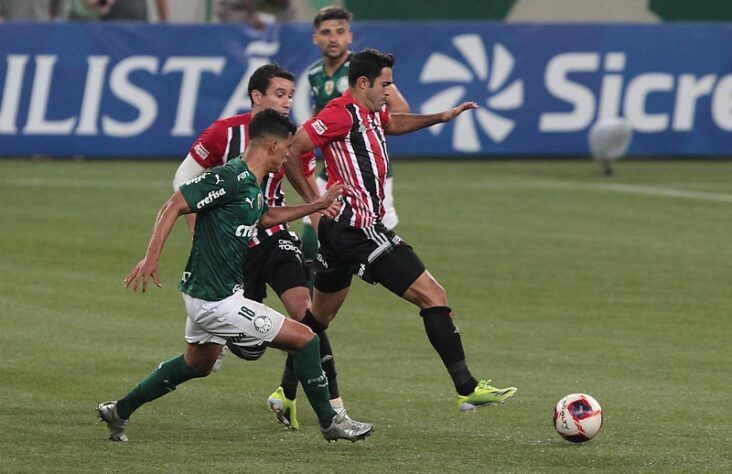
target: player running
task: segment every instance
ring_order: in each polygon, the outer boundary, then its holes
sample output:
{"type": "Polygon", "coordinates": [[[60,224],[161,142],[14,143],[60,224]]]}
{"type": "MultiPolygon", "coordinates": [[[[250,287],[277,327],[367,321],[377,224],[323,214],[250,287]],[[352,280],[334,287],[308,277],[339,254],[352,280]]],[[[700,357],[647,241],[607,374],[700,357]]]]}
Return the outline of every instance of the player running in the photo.
{"type": "MultiPolygon", "coordinates": [[[[382,222],[384,214],[384,184],[389,162],[385,134],[404,134],[439,123],[449,122],[464,112],[479,107],[473,102],[466,102],[442,113],[427,115],[389,113],[385,105],[392,88],[394,57],[372,49],[367,49],[353,55],[348,72],[349,88],[341,97],[330,102],[319,114],[302,125],[296,134],[293,146],[293,153],[309,152],[317,145],[323,151],[330,187],[339,181],[350,185],[341,208],[334,218],[321,218],[316,223],[320,248],[316,261],[315,286],[311,313],[321,326],[314,328],[316,333],[326,329],[345,301],[351,284],[353,266],[358,265],[358,275],[367,282],[380,284],[418,307],[430,342],[441,358],[454,384],[459,410],[466,411],[502,402],[514,395],[517,389],[513,387],[499,389],[491,386],[488,380],[477,381],[468,369],[459,331],[454,325],[445,290],[433,277],[410,246],[394,232],[387,230],[382,222]]],[[[285,167],[288,178],[307,202],[317,198],[319,191],[306,179],[299,167],[290,164],[285,167]]]]}
{"type": "MultiPolygon", "coordinates": [[[[309,67],[308,75],[313,103],[313,115],[317,115],[330,101],[342,95],[348,88],[348,69],[354,53],[349,49],[353,39],[350,25],[353,18],[352,12],[340,7],[330,6],[320,9],[313,22],[314,27],[313,42],[321,50],[322,58],[309,67]]],[[[393,191],[393,174],[392,167],[388,165],[384,188],[384,203],[385,212],[382,222],[388,230],[394,230],[399,222],[394,204],[393,191]]],[[[317,237],[308,217],[305,217],[302,235],[304,256],[306,260],[314,260],[318,248],[317,237]]],[[[391,113],[406,113],[410,111],[408,103],[397,89],[393,83],[386,105],[391,113]]],[[[324,192],[328,179],[326,170],[324,167],[317,176],[316,182],[321,192],[324,192]]]]}
{"type": "Polygon", "coordinates": [[[126,441],[129,416],[141,406],[173,391],[183,382],[209,374],[224,344],[229,343],[246,350],[266,344],[290,352],[294,362],[293,367],[317,415],[324,438],[329,441],[340,439],[354,441],[365,438],[373,429],[373,425],[352,420],[342,410],[339,414],[330,406],[327,382],[320,363],[319,338],[308,328],[259,303],[246,298],[242,292],[244,252],[259,230],[290,221],[318,211],[334,216],[343,185],[335,185],[321,198],[309,204],[292,207],[267,207],[260,184],[268,173],[279,171],[289,155],[294,129],[293,124],[276,110],[263,110],[249,124],[248,145],[242,155],[180,186],[161,208],[157,217],[145,256],[126,277],[123,285],[146,292],[149,278],[160,288],[158,263],[164,244],[178,217],[193,212],[197,215],[191,252],[179,286],[186,308],[185,353],[162,363],[121,400],[101,403],[97,409],[98,415],[108,426],[113,441],[126,441]]]}
{"type": "MultiPolygon", "coordinates": [[[[295,76],[278,65],[269,64],[260,67],[251,76],[248,87],[252,108],[251,112],[218,120],[208,127],[193,144],[188,154],[177,170],[173,185],[176,190],[182,183],[201,175],[206,169],[223,164],[239,156],[248,144],[250,120],[263,110],[270,108],[285,116],[289,114],[295,90],[295,76]]],[[[244,271],[247,277],[244,283],[244,297],[261,303],[267,295],[266,285],[270,286],[277,294],[290,317],[308,326],[314,325],[315,321],[308,312],[311,302],[300,242],[296,234],[289,231],[287,223],[260,230],[250,241],[244,271]]],[[[281,385],[268,401],[268,405],[276,414],[279,421],[287,428],[298,429],[295,395],[285,396],[296,392],[298,381],[294,371],[292,357],[288,355],[281,385]]],[[[327,333],[321,332],[319,336],[321,356],[329,384],[331,404],[338,411],[344,409],[336,378],[335,363],[327,333]]],[[[282,186],[283,170],[266,174],[261,182],[266,203],[269,207],[284,206],[285,196],[282,186]]],[[[255,360],[262,355],[266,346],[243,348],[229,344],[229,350],[244,360],[255,360]]],[[[292,160],[301,165],[306,177],[312,176],[315,168],[314,153],[310,152],[292,160]]],[[[191,232],[196,215],[186,215],[191,232]]],[[[224,351],[213,369],[220,368],[224,351]]]]}

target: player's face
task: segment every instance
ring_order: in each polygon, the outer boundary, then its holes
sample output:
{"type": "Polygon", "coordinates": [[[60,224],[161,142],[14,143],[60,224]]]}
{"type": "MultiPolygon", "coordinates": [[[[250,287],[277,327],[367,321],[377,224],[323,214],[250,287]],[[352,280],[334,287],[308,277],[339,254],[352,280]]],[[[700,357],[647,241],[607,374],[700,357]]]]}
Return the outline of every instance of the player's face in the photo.
{"type": "Polygon", "coordinates": [[[275,110],[285,116],[289,115],[295,90],[295,86],[293,82],[283,78],[277,77],[273,77],[264,95],[258,94],[253,94],[254,104],[259,110],[270,108],[275,110]]]}
{"type": "Polygon", "coordinates": [[[390,93],[393,80],[393,73],[392,68],[382,68],[381,74],[374,80],[373,86],[369,87],[366,92],[367,97],[368,107],[371,112],[376,112],[382,108],[385,105],[390,93]]]}
{"type": "Polygon", "coordinates": [[[313,43],[319,47],[323,56],[330,59],[335,60],[341,58],[347,54],[350,45],[352,41],[352,35],[349,22],[345,20],[327,20],[320,23],[313,35],[313,43]]]}
{"type": "Polygon", "coordinates": [[[290,152],[294,137],[294,134],[289,134],[286,139],[280,138],[275,140],[274,144],[271,148],[271,165],[270,172],[278,172],[290,156],[290,152]]]}

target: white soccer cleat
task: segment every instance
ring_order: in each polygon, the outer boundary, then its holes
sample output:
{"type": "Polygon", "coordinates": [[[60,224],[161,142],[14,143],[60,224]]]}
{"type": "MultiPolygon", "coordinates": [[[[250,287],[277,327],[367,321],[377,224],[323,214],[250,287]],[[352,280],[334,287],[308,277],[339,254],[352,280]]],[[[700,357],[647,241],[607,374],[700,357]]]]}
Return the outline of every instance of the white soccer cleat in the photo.
{"type": "Polygon", "coordinates": [[[109,401],[98,404],[97,413],[100,420],[106,423],[110,431],[110,441],[127,442],[128,440],[126,433],[126,429],[128,425],[129,420],[120,418],[117,412],[117,401],[109,401]]]}
{"type": "Polygon", "coordinates": [[[321,432],[326,441],[331,442],[336,442],[339,438],[353,442],[364,439],[370,435],[374,429],[374,424],[366,423],[356,421],[347,416],[345,408],[334,416],[331,425],[327,428],[321,428],[321,432]]]}

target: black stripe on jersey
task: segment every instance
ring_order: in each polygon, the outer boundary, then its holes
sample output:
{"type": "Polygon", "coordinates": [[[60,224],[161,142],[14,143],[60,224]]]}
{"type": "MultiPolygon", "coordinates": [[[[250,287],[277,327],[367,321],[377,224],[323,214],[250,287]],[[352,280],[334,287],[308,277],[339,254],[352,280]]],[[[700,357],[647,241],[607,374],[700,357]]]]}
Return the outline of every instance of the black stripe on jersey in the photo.
{"type": "Polygon", "coordinates": [[[242,127],[231,127],[229,129],[231,136],[228,146],[229,150],[226,159],[227,162],[237,157],[241,154],[240,148],[242,140],[241,134],[242,132],[242,127]]]}
{"type": "Polygon", "coordinates": [[[371,118],[372,126],[375,134],[379,142],[382,154],[385,160],[385,164],[388,168],[390,160],[388,154],[386,147],[386,141],[385,137],[381,134],[381,129],[376,123],[375,114],[371,118]]]}
{"type": "Polygon", "coordinates": [[[379,197],[374,169],[375,164],[371,161],[368,148],[362,132],[360,132],[361,122],[359,115],[354,104],[347,104],[346,108],[352,116],[353,124],[350,131],[350,142],[356,156],[358,169],[362,178],[364,187],[371,197],[371,204],[374,214],[378,216],[380,211],[380,204],[379,197]]]}

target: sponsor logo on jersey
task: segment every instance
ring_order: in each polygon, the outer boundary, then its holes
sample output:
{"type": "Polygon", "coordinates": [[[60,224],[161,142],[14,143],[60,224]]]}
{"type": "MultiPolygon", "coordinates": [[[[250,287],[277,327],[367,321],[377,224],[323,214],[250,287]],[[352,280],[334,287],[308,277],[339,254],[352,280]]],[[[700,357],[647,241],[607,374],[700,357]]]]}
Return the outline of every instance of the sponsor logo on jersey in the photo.
{"type": "Polygon", "coordinates": [[[191,179],[185,182],[184,184],[188,185],[189,184],[198,183],[205,179],[210,173],[206,172],[196,177],[191,179]]]}
{"type": "Polygon", "coordinates": [[[216,182],[215,184],[217,185],[224,181],[224,180],[220,178],[219,174],[215,174],[216,182]]]}
{"type": "Polygon", "coordinates": [[[254,207],[253,200],[252,198],[248,197],[246,197],[245,200],[250,206],[252,208],[254,207]]]}
{"type": "Polygon", "coordinates": [[[249,171],[244,171],[237,176],[237,181],[241,181],[245,179],[250,175],[249,171]]]}
{"type": "Polygon", "coordinates": [[[291,241],[286,239],[278,239],[278,245],[280,250],[285,251],[289,251],[294,252],[299,255],[301,252],[300,248],[291,241]]]}
{"type": "Polygon", "coordinates": [[[245,225],[241,225],[236,228],[235,233],[236,237],[241,237],[250,238],[257,234],[257,223],[249,226],[245,225]]]}
{"type": "Polygon", "coordinates": [[[194,151],[200,158],[205,160],[209,156],[209,152],[202,143],[197,143],[194,147],[194,151]]]}
{"type": "Polygon", "coordinates": [[[318,135],[322,135],[327,131],[327,127],[320,119],[316,119],[316,120],[312,122],[312,126],[315,131],[318,135]]]}
{"type": "Polygon", "coordinates": [[[209,204],[210,204],[217,199],[226,194],[226,190],[222,188],[222,189],[210,191],[206,197],[197,203],[196,208],[200,209],[209,204]]]}

